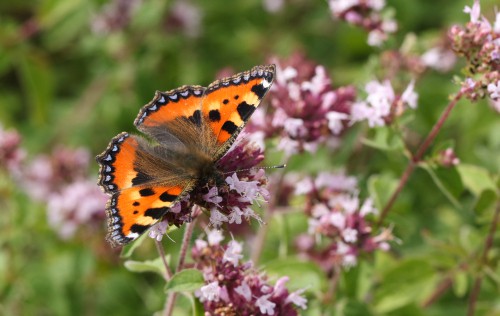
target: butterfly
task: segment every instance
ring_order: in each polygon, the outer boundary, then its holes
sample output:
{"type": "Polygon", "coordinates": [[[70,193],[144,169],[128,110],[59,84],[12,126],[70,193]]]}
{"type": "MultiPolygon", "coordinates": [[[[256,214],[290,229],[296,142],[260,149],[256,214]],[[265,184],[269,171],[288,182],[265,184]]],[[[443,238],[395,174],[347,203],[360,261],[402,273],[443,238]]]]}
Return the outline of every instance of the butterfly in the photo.
{"type": "Polygon", "coordinates": [[[108,233],[106,238],[112,246],[124,245],[136,239],[153,225],[162,219],[177,202],[196,187],[210,183],[221,183],[223,175],[217,167],[216,162],[225,155],[250,117],[271,87],[275,74],[275,65],[255,66],[250,70],[211,83],[208,87],[196,86],[185,86],[166,92],[157,91],[153,100],[142,107],[134,123],[138,130],[145,134],[148,138],[123,132],[113,138],[105,151],[95,158],[100,166],[98,185],[111,196],[106,206],[108,233]]]}

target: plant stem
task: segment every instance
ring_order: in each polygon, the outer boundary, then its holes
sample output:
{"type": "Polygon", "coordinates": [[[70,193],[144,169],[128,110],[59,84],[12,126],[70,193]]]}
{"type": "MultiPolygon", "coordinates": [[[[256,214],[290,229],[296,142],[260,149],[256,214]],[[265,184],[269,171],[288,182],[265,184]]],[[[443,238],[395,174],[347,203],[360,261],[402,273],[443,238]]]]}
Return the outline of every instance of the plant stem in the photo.
{"type": "MultiPolygon", "coordinates": [[[[180,272],[183,268],[187,251],[189,247],[194,228],[198,213],[199,213],[200,209],[198,206],[194,206],[192,214],[193,218],[192,222],[186,224],[184,235],[180,250],[178,263],[175,271],[176,273],[180,272]]],[[[171,316],[172,314],[176,299],[176,293],[170,293],[166,301],[164,311],[164,316],[171,316]]]]}
{"type": "Polygon", "coordinates": [[[482,268],[486,263],[489,250],[492,248],[494,236],[496,229],[500,216],[500,201],[498,201],[488,235],[486,239],[485,244],[481,258],[479,264],[479,269],[478,274],[475,280],[469,299],[469,303],[467,315],[469,316],[473,316],[475,312],[475,307],[477,299],[479,295],[482,281],[482,268]]]}
{"type": "MultiPolygon", "coordinates": [[[[433,292],[421,305],[424,309],[429,307],[439,299],[442,295],[446,293],[449,288],[453,285],[453,278],[456,272],[451,272],[453,273],[450,273],[438,284],[436,288],[433,292]]],[[[467,269],[469,264],[467,262],[463,262],[459,265],[457,270],[459,271],[463,271],[467,269]]]]}
{"type": "Polygon", "coordinates": [[[168,281],[170,280],[172,276],[172,272],[167,262],[165,257],[165,253],[161,241],[155,240],[155,244],[161,258],[165,267],[166,272],[165,275],[165,280],[168,281]]]}
{"type": "Polygon", "coordinates": [[[438,134],[447,118],[448,118],[451,111],[463,95],[463,91],[459,91],[455,96],[449,103],[432,129],[418,149],[417,152],[409,162],[402,176],[396,189],[391,196],[389,200],[383,210],[377,223],[377,226],[381,226],[382,223],[392,207],[395,201],[406,184],[415,167],[421,160],[428,148],[434,140],[438,134]]]}

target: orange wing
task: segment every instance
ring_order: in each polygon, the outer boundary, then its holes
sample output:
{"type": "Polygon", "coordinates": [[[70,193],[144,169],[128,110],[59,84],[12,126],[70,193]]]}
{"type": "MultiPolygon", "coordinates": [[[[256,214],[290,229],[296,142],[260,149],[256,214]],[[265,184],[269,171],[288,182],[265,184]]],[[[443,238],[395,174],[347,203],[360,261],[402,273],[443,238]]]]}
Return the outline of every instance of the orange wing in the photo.
{"type": "Polygon", "coordinates": [[[186,117],[194,123],[199,125],[201,119],[201,115],[200,111],[202,98],[206,88],[199,86],[184,86],[179,88],[165,92],[157,91],[153,100],[144,106],[140,111],[134,122],[135,126],[143,132],[148,133],[148,128],[152,128],[160,126],[165,126],[165,123],[181,117],[186,117]]]}
{"type": "Polygon", "coordinates": [[[188,187],[180,186],[164,187],[160,186],[150,187],[134,187],[123,190],[114,194],[108,202],[106,213],[108,221],[108,232],[107,239],[113,246],[126,244],[134,240],[162,218],[179,199],[181,195],[188,187]]]}
{"type": "Polygon", "coordinates": [[[213,83],[207,88],[202,104],[202,110],[204,121],[208,122],[216,138],[220,148],[219,153],[223,155],[229,144],[234,140],[270,88],[275,75],[275,65],[268,65],[266,66],[257,66],[248,71],[237,74],[231,77],[222,79],[213,83]]]}
{"type": "Polygon", "coordinates": [[[156,174],[138,162],[138,159],[147,160],[154,167],[160,164],[160,160],[143,148],[145,145],[140,143],[140,138],[131,136],[127,133],[121,133],[112,139],[108,147],[103,153],[96,157],[97,161],[100,165],[100,175],[98,183],[106,193],[112,194],[106,208],[108,223],[108,240],[113,246],[125,244],[135,239],[164,216],[168,212],[170,207],[178,201],[183,193],[191,188],[194,182],[171,176],[168,169],[163,170],[163,174],[156,174]],[[167,185],[161,183],[176,183],[167,185]]]}

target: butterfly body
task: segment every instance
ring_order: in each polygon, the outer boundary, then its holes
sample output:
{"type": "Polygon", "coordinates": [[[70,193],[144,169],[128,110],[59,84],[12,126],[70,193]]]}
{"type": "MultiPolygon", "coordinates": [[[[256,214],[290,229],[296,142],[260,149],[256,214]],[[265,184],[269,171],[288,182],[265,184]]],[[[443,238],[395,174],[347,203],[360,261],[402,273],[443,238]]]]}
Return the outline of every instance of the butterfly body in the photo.
{"type": "Polygon", "coordinates": [[[185,86],[166,92],[157,92],[154,99],[141,109],[134,123],[139,130],[149,136],[149,140],[139,136],[122,133],[113,138],[105,151],[96,157],[100,167],[100,177],[98,183],[105,192],[112,195],[107,205],[108,231],[107,240],[113,245],[122,245],[134,240],[168,213],[172,206],[195,187],[219,185],[224,185],[224,175],[216,163],[227,152],[239,133],[270,87],[274,78],[275,70],[274,65],[255,67],[249,71],[216,81],[206,88],[199,86],[185,86]]]}

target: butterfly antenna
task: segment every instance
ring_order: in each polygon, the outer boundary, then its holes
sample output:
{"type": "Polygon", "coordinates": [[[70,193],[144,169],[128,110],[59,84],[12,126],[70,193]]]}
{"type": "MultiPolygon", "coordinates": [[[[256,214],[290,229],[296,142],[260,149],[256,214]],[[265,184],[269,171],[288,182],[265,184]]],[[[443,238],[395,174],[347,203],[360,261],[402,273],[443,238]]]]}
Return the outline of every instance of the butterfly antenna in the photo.
{"type": "Polygon", "coordinates": [[[255,167],[244,169],[237,170],[233,171],[225,172],[222,174],[230,174],[239,172],[255,170],[264,169],[270,169],[285,168],[286,166],[286,164],[280,164],[282,165],[271,166],[255,167]]]}

